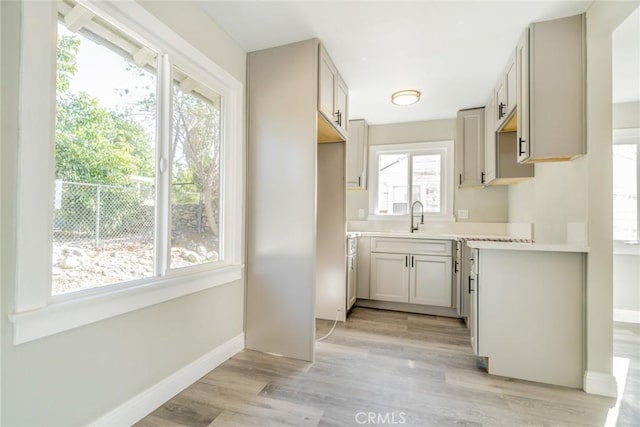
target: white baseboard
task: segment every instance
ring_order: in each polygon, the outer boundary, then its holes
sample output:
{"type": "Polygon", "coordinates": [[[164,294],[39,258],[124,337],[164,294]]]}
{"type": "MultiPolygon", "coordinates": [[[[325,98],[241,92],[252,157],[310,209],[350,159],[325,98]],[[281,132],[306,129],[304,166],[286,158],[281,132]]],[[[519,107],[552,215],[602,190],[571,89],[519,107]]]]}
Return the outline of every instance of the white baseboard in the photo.
{"type": "Polygon", "coordinates": [[[590,371],[585,371],[583,382],[584,390],[586,393],[610,397],[617,397],[617,383],[616,379],[612,374],[590,371]]]}
{"type": "Polygon", "coordinates": [[[124,403],[90,424],[95,427],[102,426],[131,426],[209,372],[237,353],[244,349],[245,340],[243,333],[222,344],[206,354],[124,403]]]}
{"type": "Polygon", "coordinates": [[[618,322],[633,323],[640,324],[640,311],[627,310],[619,309],[614,309],[614,321],[618,322]]]}

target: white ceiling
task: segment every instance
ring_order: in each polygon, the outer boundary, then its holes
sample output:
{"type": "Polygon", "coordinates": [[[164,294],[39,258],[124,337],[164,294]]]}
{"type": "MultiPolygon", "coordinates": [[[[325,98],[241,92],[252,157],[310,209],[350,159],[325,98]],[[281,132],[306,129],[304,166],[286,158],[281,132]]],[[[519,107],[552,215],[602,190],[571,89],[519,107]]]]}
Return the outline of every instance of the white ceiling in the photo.
{"type": "Polygon", "coordinates": [[[500,73],[523,31],[529,23],[581,13],[587,9],[591,1],[382,1],[227,1],[197,0],[198,4],[248,52],[316,37],[324,44],[350,90],[350,118],[364,118],[373,124],[415,121],[455,117],[457,110],[485,104],[500,73]],[[420,102],[411,106],[395,106],[390,103],[390,94],[401,89],[418,89],[424,94],[420,102]]]}

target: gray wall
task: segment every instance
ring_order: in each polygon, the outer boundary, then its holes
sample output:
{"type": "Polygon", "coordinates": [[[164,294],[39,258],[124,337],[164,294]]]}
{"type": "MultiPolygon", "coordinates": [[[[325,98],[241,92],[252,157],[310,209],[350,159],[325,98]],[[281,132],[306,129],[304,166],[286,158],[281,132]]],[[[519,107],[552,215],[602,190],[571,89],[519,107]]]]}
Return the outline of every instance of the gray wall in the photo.
{"type": "Polygon", "coordinates": [[[248,73],[247,82],[249,126],[248,130],[247,219],[247,255],[246,348],[273,353],[308,361],[313,361],[315,321],[313,316],[316,278],[316,237],[317,87],[318,41],[314,39],[254,52],[248,54],[248,73]]]}
{"type": "MultiPolygon", "coordinates": [[[[369,145],[450,140],[455,140],[455,119],[437,120],[379,125],[370,125],[369,130],[369,145]]],[[[494,186],[481,189],[456,189],[454,193],[454,215],[457,209],[467,209],[469,213],[469,219],[460,221],[483,222],[506,222],[508,218],[508,191],[506,186],[494,186]]],[[[347,194],[347,220],[358,220],[358,210],[363,208],[368,216],[369,200],[369,191],[349,190],[347,194]]]]}
{"type": "MultiPolygon", "coordinates": [[[[86,425],[243,331],[244,305],[244,284],[240,281],[211,289],[17,346],[12,345],[13,332],[6,316],[13,311],[15,272],[15,246],[18,238],[15,234],[17,136],[19,16],[20,2],[2,2],[2,131],[1,244],[2,262],[0,282],[1,289],[2,383],[2,426],[63,426],[86,425]]],[[[227,37],[221,29],[193,5],[180,2],[152,2],[145,6],[241,81],[245,81],[245,53],[227,37]]]]}

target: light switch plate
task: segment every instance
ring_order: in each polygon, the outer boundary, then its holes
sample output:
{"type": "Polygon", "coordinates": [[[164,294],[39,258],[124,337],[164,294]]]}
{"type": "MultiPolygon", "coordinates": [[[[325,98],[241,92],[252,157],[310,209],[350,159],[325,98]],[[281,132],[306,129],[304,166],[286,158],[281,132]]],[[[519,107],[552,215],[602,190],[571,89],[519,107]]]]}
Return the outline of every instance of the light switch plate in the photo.
{"type": "Polygon", "coordinates": [[[469,211],[465,209],[461,209],[457,211],[457,215],[458,219],[468,219],[469,217],[469,211]]]}
{"type": "Polygon", "coordinates": [[[364,209],[358,209],[358,218],[362,219],[365,218],[365,213],[364,209]]]}

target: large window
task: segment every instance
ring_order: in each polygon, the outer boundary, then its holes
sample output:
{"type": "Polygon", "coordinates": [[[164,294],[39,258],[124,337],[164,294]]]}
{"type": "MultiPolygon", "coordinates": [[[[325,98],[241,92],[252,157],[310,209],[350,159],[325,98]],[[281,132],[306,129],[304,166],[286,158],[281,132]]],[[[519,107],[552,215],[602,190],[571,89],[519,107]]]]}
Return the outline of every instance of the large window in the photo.
{"type": "Polygon", "coordinates": [[[59,2],[58,13],[56,123],[55,159],[56,163],[55,209],[52,256],[53,295],[106,285],[164,275],[167,268],[176,268],[219,261],[220,158],[223,117],[221,95],[177,67],[166,68],[155,50],[71,0],[59,2]],[[159,67],[172,75],[170,138],[164,138],[157,132],[159,104],[162,100],[156,74],[159,67]],[[163,143],[169,143],[171,166],[170,201],[157,197],[162,191],[163,181],[156,182],[156,152],[164,152],[163,143]],[[171,227],[163,228],[168,222],[157,216],[169,214],[171,227]],[[157,209],[161,203],[171,203],[171,210],[157,209]],[[155,261],[156,257],[168,261],[168,265],[155,261]],[[155,234],[168,234],[166,240],[155,234]]]}
{"type": "Polygon", "coordinates": [[[640,177],[638,173],[640,166],[640,129],[615,130],[614,134],[613,157],[613,213],[614,221],[613,228],[615,241],[636,242],[640,239],[639,231],[640,227],[640,218],[638,213],[640,209],[640,202],[638,198],[638,191],[640,184],[640,177]]]}
{"type": "Polygon", "coordinates": [[[9,318],[15,325],[13,342],[17,344],[242,278],[242,84],[134,2],[83,1],[65,0],[56,2],[23,2],[21,63],[20,155],[18,161],[18,241],[16,264],[17,281],[15,311],[9,318]]]}
{"type": "Polygon", "coordinates": [[[400,217],[409,215],[412,204],[418,201],[424,205],[425,218],[450,219],[452,214],[453,187],[452,183],[453,165],[453,141],[436,142],[371,146],[370,151],[371,187],[370,192],[370,211],[374,216],[387,217],[400,217]]]}
{"type": "Polygon", "coordinates": [[[88,17],[92,13],[80,5],[60,2],[58,18],[56,99],[54,215],[52,257],[52,295],[154,276],[155,187],[156,119],[157,115],[156,96],[157,84],[156,73],[158,54],[127,34],[97,17],[80,26],[69,17],[80,14],[88,17]],[[139,52],[145,52],[144,59],[133,59],[139,52]]]}

